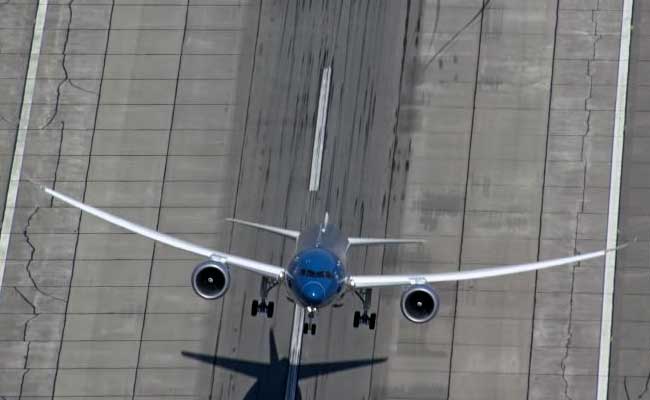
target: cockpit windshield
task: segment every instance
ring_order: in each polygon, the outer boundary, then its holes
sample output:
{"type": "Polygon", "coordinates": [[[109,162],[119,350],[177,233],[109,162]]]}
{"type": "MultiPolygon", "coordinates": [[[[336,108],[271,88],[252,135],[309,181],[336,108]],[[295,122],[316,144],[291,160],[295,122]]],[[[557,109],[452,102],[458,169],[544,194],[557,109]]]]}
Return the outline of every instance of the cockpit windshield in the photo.
{"type": "Polygon", "coordinates": [[[310,269],[304,268],[300,269],[300,274],[303,276],[308,277],[323,278],[332,279],[333,277],[332,273],[329,271],[315,271],[310,269]]]}

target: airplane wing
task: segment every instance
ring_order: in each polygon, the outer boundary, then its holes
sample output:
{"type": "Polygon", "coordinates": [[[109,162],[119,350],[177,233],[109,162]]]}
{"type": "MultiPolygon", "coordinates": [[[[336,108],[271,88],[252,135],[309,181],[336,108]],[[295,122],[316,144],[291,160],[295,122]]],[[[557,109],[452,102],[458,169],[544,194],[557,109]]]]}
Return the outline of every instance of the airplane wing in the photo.
{"type": "Polygon", "coordinates": [[[283,277],[285,270],[280,267],[249,259],[217,251],[191,243],[186,241],[131,222],[109,213],[78,201],[63,194],[55,191],[35,182],[44,192],[70,205],[95,216],[105,221],[123,228],[134,233],[138,234],[153,240],[182,250],[209,258],[217,258],[230,265],[236,266],[268,277],[279,279],[283,277]]]}
{"type": "Polygon", "coordinates": [[[348,285],[353,288],[363,288],[396,286],[404,286],[418,284],[457,281],[494,277],[532,271],[566,265],[604,256],[609,252],[613,252],[629,245],[626,243],[615,248],[609,249],[561,258],[523,264],[449,272],[429,274],[379,275],[366,275],[352,276],[348,277],[348,285]]]}
{"type": "Polygon", "coordinates": [[[274,233],[287,237],[295,239],[299,238],[300,232],[298,231],[267,225],[236,219],[232,218],[228,218],[225,220],[235,223],[248,226],[259,229],[274,233]]]}
{"type": "Polygon", "coordinates": [[[413,239],[406,239],[384,238],[369,238],[353,237],[349,237],[348,242],[349,246],[362,245],[373,245],[396,244],[410,244],[408,243],[422,244],[426,242],[425,240],[413,239]]]}

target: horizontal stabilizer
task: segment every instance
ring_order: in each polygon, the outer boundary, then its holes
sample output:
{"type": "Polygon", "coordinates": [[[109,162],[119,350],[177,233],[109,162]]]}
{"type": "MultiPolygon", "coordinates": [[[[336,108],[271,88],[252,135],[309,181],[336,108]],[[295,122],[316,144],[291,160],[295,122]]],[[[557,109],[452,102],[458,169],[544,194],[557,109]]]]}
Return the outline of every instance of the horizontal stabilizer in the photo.
{"type": "Polygon", "coordinates": [[[296,239],[300,236],[300,232],[298,231],[267,225],[231,218],[228,218],[225,220],[235,223],[263,230],[291,238],[296,239]]]}
{"type": "Polygon", "coordinates": [[[349,246],[360,245],[366,245],[364,246],[373,245],[398,244],[422,244],[426,242],[425,240],[413,239],[404,239],[382,238],[363,238],[353,237],[348,239],[349,246]]]}

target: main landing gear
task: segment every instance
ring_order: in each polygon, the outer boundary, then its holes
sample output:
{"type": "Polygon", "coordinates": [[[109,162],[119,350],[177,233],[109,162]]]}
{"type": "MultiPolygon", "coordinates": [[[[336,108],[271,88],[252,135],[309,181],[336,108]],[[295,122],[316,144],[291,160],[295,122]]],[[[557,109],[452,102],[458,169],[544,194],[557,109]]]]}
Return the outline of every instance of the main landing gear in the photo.
{"type": "Polygon", "coordinates": [[[303,335],[307,335],[305,334],[311,333],[311,335],[315,335],[316,331],[316,325],[313,321],[315,317],[316,309],[312,309],[311,307],[307,307],[306,309],[308,321],[303,323],[303,335]]]}
{"type": "Polygon", "coordinates": [[[255,316],[259,313],[265,313],[268,318],[272,318],[274,313],[274,301],[266,301],[267,296],[271,289],[280,283],[276,280],[271,280],[267,277],[263,277],[261,283],[260,292],[261,300],[253,300],[251,308],[251,315],[255,316]]]}
{"type": "Polygon", "coordinates": [[[362,289],[355,292],[362,302],[363,308],[363,312],[357,311],[354,312],[353,327],[358,328],[360,324],[367,325],[370,330],[374,330],[376,326],[376,313],[368,314],[371,304],[372,293],[371,289],[362,289]]]}

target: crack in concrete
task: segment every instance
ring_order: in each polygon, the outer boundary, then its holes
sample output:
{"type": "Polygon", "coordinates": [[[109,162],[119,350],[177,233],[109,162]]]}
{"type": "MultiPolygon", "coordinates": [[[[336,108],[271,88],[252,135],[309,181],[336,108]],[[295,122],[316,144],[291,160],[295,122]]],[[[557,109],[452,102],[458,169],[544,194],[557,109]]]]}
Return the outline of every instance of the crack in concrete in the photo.
{"type": "Polygon", "coordinates": [[[18,400],[22,399],[24,383],[25,383],[25,377],[30,370],[30,368],[28,368],[28,363],[31,347],[31,342],[27,342],[27,351],[25,357],[24,369],[25,369],[22,376],[21,377],[21,382],[20,386],[18,400]]]}
{"type": "Polygon", "coordinates": [[[460,35],[465,31],[474,23],[475,23],[484,12],[490,4],[492,0],[485,0],[480,9],[473,15],[471,19],[456,32],[448,41],[443,44],[440,48],[426,63],[422,68],[422,72],[426,71],[426,70],[447,48],[453,44],[460,35]]]}
{"type": "Polygon", "coordinates": [[[21,377],[21,381],[19,393],[18,400],[22,399],[23,388],[25,380],[25,376],[30,372],[30,369],[26,368],[23,373],[21,377]]]}
{"type": "Polygon", "coordinates": [[[31,250],[29,259],[26,266],[26,271],[30,280],[36,291],[47,297],[64,302],[65,300],[43,290],[40,287],[36,282],[31,270],[31,266],[33,261],[36,248],[31,241],[28,231],[30,225],[33,218],[41,208],[38,205],[29,216],[25,227],[22,233],[27,243],[31,250]]]}
{"type": "Polygon", "coordinates": [[[35,304],[34,306],[33,302],[28,299],[18,288],[19,287],[14,287],[15,290],[24,301],[32,308],[32,312],[33,314],[37,314],[35,304]]]}
{"type": "Polygon", "coordinates": [[[441,0],[436,0],[436,9],[435,13],[436,13],[429,44],[429,48],[430,50],[433,46],[435,37],[435,34],[437,31],[438,26],[440,18],[441,2],[441,0]]]}
{"type": "Polygon", "coordinates": [[[10,125],[17,125],[18,121],[16,120],[11,120],[7,118],[1,114],[0,115],[0,120],[4,121],[5,122],[10,125]]]}
{"type": "Polygon", "coordinates": [[[61,65],[64,73],[64,77],[59,83],[57,87],[56,94],[56,99],[54,109],[52,114],[45,124],[39,129],[44,129],[48,127],[54,120],[58,114],[59,108],[60,106],[61,90],[63,86],[67,81],[72,86],[81,90],[86,91],[86,90],[75,85],[71,83],[68,70],[66,65],[67,53],[70,31],[73,14],[72,8],[72,4],[74,0],[70,0],[67,5],[68,9],[69,17],[66,30],[62,53],[61,65]]]}
{"type": "MultiPolygon", "coordinates": [[[[561,376],[564,383],[564,399],[573,400],[569,393],[569,382],[566,376],[567,362],[573,337],[573,331],[572,322],[574,301],[575,279],[575,275],[576,265],[571,266],[571,275],[569,307],[569,311],[564,349],[564,353],[560,363],[562,374],[561,376]]],[[[576,245],[574,245],[574,252],[576,252],[577,242],[579,234],[580,215],[584,213],[585,196],[587,183],[587,162],[585,161],[584,146],[584,138],[589,132],[588,128],[586,135],[581,137],[580,161],[582,162],[583,170],[582,197],[577,210],[576,209],[574,238],[576,245]]],[[[589,96],[585,99],[585,110],[589,96]]],[[[591,81],[589,92],[591,93],[591,81]]]]}
{"type": "Polygon", "coordinates": [[[27,368],[28,362],[29,357],[31,349],[31,341],[30,341],[28,342],[27,343],[27,349],[26,353],[25,358],[24,368],[27,368]]]}
{"type": "Polygon", "coordinates": [[[572,400],[572,398],[569,394],[569,383],[566,377],[566,370],[567,366],[566,362],[569,356],[569,348],[570,348],[573,335],[572,324],[573,304],[574,298],[573,293],[575,281],[575,266],[572,266],[571,281],[571,287],[569,307],[569,313],[567,327],[567,334],[565,344],[565,351],[562,359],[560,365],[562,373],[562,379],[564,383],[564,397],[567,399],[572,400]]]}
{"type": "Polygon", "coordinates": [[[69,78],[67,82],[69,85],[83,92],[90,94],[98,94],[98,91],[96,91],[89,89],[84,88],[80,86],[71,79],[69,78]]]}
{"type": "Polygon", "coordinates": [[[631,400],[631,399],[628,388],[627,383],[627,376],[625,376],[623,380],[624,392],[627,400],[631,400]]]}
{"type": "Polygon", "coordinates": [[[642,399],[648,391],[649,390],[650,380],[650,372],[649,372],[646,378],[644,388],[642,392],[638,395],[638,399],[642,399]]]}
{"type": "MultiPolygon", "coordinates": [[[[637,397],[638,400],[642,399],[648,392],[650,388],[650,371],[649,371],[646,377],[646,378],[643,390],[641,391],[637,397]]],[[[624,378],[624,382],[627,378],[627,377],[626,375],[624,378]]],[[[650,353],[650,348],[649,351],[650,353]]]]}
{"type": "Polygon", "coordinates": [[[27,341],[27,333],[29,328],[29,324],[41,314],[39,313],[34,313],[34,315],[27,320],[24,324],[23,337],[23,341],[27,341]]]}
{"type": "MultiPolygon", "coordinates": [[[[60,126],[60,133],[58,151],[54,172],[53,187],[54,188],[58,180],[58,171],[61,159],[64,136],[65,125],[65,121],[62,120],[60,126]]],[[[54,197],[50,197],[50,208],[52,208],[54,204],[54,197]]]]}

